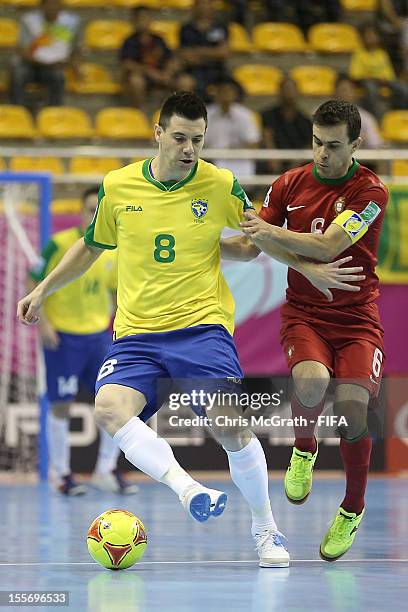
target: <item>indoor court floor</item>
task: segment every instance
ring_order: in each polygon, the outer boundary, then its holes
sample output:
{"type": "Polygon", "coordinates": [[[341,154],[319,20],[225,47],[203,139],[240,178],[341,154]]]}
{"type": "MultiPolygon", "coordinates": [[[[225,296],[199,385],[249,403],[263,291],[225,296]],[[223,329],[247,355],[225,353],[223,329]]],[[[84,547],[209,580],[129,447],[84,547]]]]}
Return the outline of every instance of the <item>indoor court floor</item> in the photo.
{"type": "MultiPolygon", "coordinates": [[[[237,611],[263,612],[282,611],[399,611],[408,609],[408,480],[373,479],[369,482],[366,514],[352,548],[346,556],[334,563],[321,562],[318,553],[319,543],[342,497],[343,481],[339,479],[315,479],[312,495],[304,506],[291,506],[284,496],[281,479],[270,480],[270,491],[277,525],[286,536],[291,558],[291,568],[259,568],[251,537],[249,512],[237,489],[228,481],[205,480],[205,485],[226,490],[229,496],[227,507],[223,515],[204,524],[195,523],[185,512],[174,494],[166,486],[142,481],[138,495],[126,497],[92,490],[84,497],[65,498],[54,493],[45,485],[0,485],[2,525],[0,543],[0,591],[61,590],[69,591],[69,610],[90,610],[100,612],[137,612],[159,610],[166,612],[237,611]],[[149,542],[143,560],[128,570],[112,572],[94,563],[87,553],[86,531],[93,518],[108,508],[125,508],[138,515],[146,526],[149,542]]],[[[0,608],[12,610],[31,610],[40,608],[14,605],[0,608]]],[[[68,609],[40,606],[45,610],[68,609]]]]}

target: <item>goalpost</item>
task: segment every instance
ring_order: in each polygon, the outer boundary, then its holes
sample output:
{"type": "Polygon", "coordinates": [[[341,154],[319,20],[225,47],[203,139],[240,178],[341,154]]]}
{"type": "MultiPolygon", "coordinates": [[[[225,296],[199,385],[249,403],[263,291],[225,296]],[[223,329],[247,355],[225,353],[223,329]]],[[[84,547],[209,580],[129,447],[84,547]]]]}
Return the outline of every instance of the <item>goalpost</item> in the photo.
{"type": "Polygon", "coordinates": [[[52,196],[52,182],[49,174],[0,172],[0,328],[1,332],[0,351],[0,472],[39,472],[41,480],[47,478],[48,461],[46,441],[46,428],[47,406],[41,353],[39,349],[38,332],[36,328],[23,325],[16,320],[16,303],[27,291],[28,271],[41,263],[40,251],[49,239],[50,231],[50,204],[52,196]]]}

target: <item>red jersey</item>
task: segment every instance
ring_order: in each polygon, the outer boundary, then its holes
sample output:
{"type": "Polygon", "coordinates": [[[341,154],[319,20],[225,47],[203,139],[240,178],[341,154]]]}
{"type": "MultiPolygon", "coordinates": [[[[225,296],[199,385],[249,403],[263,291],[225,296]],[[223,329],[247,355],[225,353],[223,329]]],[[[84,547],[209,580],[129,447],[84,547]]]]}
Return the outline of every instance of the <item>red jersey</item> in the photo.
{"type": "Polygon", "coordinates": [[[322,293],[312,286],[304,276],[289,267],[288,278],[287,300],[296,303],[328,307],[334,307],[365,304],[373,301],[379,296],[378,277],[375,273],[379,240],[385,209],[388,199],[388,190],[374,172],[354,161],[346,176],[339,179],[324,179],[319,175],[313,162],[286,172],[275,181],[267,193],[263,207],[260,212],[260,217],[271,224],[281,226],[287,221],[287,228],[292,231],[305,233],[312,232],[323,233],[337,216],[344,210],[351,210],[360,214],[371,201],[378,205],[380,212],[368,229],[364,236],[342,253],[341,258],[352,254],[353,258],[347,266],[362,266],[366,279],[360,282],[360,292],[352,292],[333,290],[333,302],[329,303],[322,293]]]}

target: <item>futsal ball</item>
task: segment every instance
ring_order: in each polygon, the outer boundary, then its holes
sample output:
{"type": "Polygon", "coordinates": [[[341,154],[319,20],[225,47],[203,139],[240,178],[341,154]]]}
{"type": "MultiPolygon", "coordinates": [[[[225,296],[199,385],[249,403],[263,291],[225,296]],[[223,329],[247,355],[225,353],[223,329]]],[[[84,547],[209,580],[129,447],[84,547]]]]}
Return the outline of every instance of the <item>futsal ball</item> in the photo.
{"type": "Polygon", "coordinates": [[[106,568],[114,570],[125,569],[130,567],[142,558],[147,545],[147,539],[145,527],[139,518],[127,510],[114,509],[106,511],[95,519],[88,530],[87,539],[88,550],[92,558],[106,568]]]}

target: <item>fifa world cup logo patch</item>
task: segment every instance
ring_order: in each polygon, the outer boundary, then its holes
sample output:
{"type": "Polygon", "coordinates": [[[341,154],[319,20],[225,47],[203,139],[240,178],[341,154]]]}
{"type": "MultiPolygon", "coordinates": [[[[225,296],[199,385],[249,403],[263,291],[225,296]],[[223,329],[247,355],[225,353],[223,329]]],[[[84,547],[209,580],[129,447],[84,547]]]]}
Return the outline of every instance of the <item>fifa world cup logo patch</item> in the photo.
{"type": "Polygon", "coordinates": [[[346,204],[345,197],[341,196],[338,198],[337,198],[334,204],[334,211],[336,216],[338,216],[345,208],[346,204]]]}
{"type": "Polygon", "coordinates": [[[205,222],[202,219],[206,214],[208,210],[208,200],[202,199],[193,199],[191,203],[191,209],[193,214],[195,218],[195,222],[201,223],[205,222]]]}

